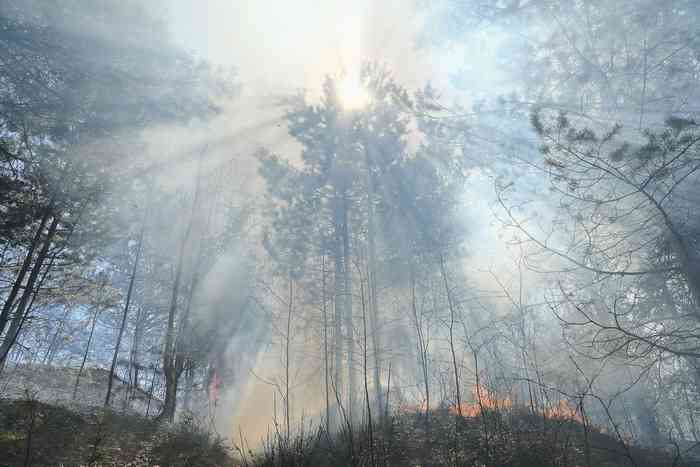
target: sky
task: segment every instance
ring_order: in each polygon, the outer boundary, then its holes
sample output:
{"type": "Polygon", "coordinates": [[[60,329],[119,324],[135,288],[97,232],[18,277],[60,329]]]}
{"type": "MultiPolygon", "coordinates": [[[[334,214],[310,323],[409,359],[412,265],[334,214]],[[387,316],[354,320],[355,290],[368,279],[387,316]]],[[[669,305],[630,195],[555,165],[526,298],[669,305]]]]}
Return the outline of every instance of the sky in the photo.
{"type": "Polygon", "coordinates": [[[424,13],[416,7],[416,0],[350,1],[290,0],[172,0],[162,7],[170,19],[173,35],[184,47],[212,63],[236,67],[243,85],[244,97],[296,92],[299,88],[318,90],[326,74],[334,75],[342,72],[355,73],[363,61],[370,60],[388,65],[400,82],[409,89],[417,89],[429,81],[440,90],[454,92],[450,84],[452,73],[462,68],[467,57],[466,70],[475,70],[469,81],[476,89],[492,85],[495,62],[491,53],[495,45],[492,36],[479,38],[467,45],[437,48],[417,47],[416,38],[423,28],[424,13]]]}
{"type": "Polygon", "coordinates": [[[425,57],[419,57],[413,47],[413,34],[419,25],[419,20],[410,2],[403,0],[341,2],[310,0],[213,0],[206,2],[191,0],[173,0],[169,9],[174,35],[183,45],[211,62],[235,66],[238,70],[246,93],[291,92],[301,87],[311,89],[318,86],[324,75],[337,73],[342,70],[354,70],[365,58],[387,61],[401,77],[416,80],[414,63],[421,61],[422,74],[426,77],[432,76],[433,66],[425,57]],[[410,13],[397,15],[398,11],[410,13]]]}
{"type": "MultiPolygon", "coordinates": [[[[429,82],[440,93],[444,104],[460,103],[467,106],[473,98],[495,95],[504,88],[504,79],[497,64],[498,33],[486,30],[477,31],[458,43],[419,47],[418,37],[424,29],[425,10],[418,8],[416,0],[350,0],[160,0],[152,5],[156,13],[167,19],[174,39],[184,48],[212,64],[235,68],[241,85],[241,96],[227,113],[203,130],[202,138],[222,141],[227,150],[220,157],[230,157],[230,150],[239,153],[242,160],[262,146],[294,160],[300,150],[287,134],[279,98],[292,96],[303,88],[310,97],[318,96],[325,76],[357,75],[363,62],[374,61],[387,66],[399,83],[410,91],[418,90],[429,82]],[[455,73],[460,73],[459,80],[454,80],[455,73]]],[[[171,140],[172,130],[165,127],[161,133],[162,140],[171,140]]]]}
{"type": "MultiPolygon", "coordinates": [[[[258,147],[263,146],[294,160],[300,149],[286,133],[282,109],[277,104],[278,98],[305,89],[312,97],[319,94],[325,75],[357,74],[363,61],[374,61],[387,65],[402,86],[413,92],[429,83],[437,89],[446,104],[457,102],[466,106],[473,98],[493,97],[508,88],[508,79],[500,72],[497,58],[500,34],[493,30],[481,29],[455,43],[421,46],[419,38],[424,29],[427,11],[419,8],[417,0],[324,0],[165,0],[163,11],[170,24],[173,37],[186,49],[214,64],[235,67],[242,86],[242,95],[231,110],[214,124],[214,132],[245,160],[258,147]]],[[[470,221],[491,215],[494,200],[493,179],[473,172],[469,192],[464,197],[471,200],[464,214],[470,221]]],[[[497,234],[485,221],[478,233],[472,228],[474,242],[492,238],[497,234]]],[[[492,259],[502,256],[502,250],[496,248],[484,257],[479,269],[492,267],[492,259]]],[[[204,138],[211,138],[211,124],[205,131],[204,138]]],[[[164,138],[169,138],[170,132],[166,128],[164,138]]]]}

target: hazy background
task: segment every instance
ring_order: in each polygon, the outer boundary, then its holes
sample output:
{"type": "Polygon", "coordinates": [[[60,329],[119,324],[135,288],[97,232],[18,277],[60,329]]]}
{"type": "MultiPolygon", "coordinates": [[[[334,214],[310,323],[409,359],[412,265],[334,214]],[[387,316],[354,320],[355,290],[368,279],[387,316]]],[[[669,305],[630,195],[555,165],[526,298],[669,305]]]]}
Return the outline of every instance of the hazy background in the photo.
{"type": "MultiPolygon", "coordinates": [[[[467,107],[477,99],[496,96],[509,88],[510,82],[499,67],[496,54],[501,36],[497,31],[481,28],[458,42],[438,45],[423,39],[426,27],[425,11],[412,0],[361,1],[215,0],[201,2],[194,0],[171,0],[156,7],[170,19],[172,34],[183,47],[215,65],[234,67],[241,85],[241,96],[226,113],[206,128],[202,141],[215,139],[218,134],[226,144],[222,159],[231,158],[231,152],[239,152],[235,166],[252,176],[242,175],[250,194],[262,196],[262,187],[253,182],[256,162],[250,158],[256,146],[262,146],[295,160],[299,149],[287,134],[280,99],[304,90],[312,97],[317,96],[325,76],[356,75],[364,61],[374,61],[387,65],[399,83],[412,92],[430,83],[442,95],[444,104],[459,104],[467,107]]],[[[491,275],[494,270],[504,274],[504,267],[512,267],[513,259],[507,254],[498,223],[493,222],[494,178],[480,170],[474,170],[465,192],[463,216],[469,227],[469,248],[477,246],[464,267],[471,282],[487,294],[496,291],[491,275]]],[[[266,383],[280,374],[282,363],[278,348],[261,342],[257,362],[251,362],[251,371],[239,373],[243,379],[236,386],[225,391],[225,400],[218,416],[222,430],[237,434],[241,428],[250,439],[258,439],[269,431],[274,414],[274,388],[266,383]]],[[[295,350],[298,369],[294,376],[295,417],[310,416],[324,408],[318,361],[304,362],[303,355],[312,353],[315,342],[301,339],[295,350]]],[[[173,128],[163,128],[162,140],[172,141],[173,128]]],[[[182,169],[184,177],[195,168],[191,164],[182,169]]],[[[238,358],[234,348],[230,358],[238,358]]]]}

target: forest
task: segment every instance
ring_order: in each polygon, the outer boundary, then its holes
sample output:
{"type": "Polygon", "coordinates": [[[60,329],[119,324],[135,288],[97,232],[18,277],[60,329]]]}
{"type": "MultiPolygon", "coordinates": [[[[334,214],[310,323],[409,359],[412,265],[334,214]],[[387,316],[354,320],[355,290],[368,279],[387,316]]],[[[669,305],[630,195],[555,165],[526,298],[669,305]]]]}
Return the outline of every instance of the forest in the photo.
{"type": "Polygon", "coordinates": [[[266,466],[675,467],[700,465],[700,214],[700,127],[700,2],[693,0],[361,0],[355,2],[300,0],[0,0],[0,466],[266,466]]]}

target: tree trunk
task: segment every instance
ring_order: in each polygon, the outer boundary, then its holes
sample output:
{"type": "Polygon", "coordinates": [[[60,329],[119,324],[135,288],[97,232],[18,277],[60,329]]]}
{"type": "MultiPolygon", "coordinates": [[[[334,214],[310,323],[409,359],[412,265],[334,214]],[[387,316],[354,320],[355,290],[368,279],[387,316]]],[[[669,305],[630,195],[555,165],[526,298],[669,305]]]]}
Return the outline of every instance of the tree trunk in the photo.
{"type": "Polygon", "coordinates": [[[52,365],[53,360],[57,346],[58,338],[63,330],[67,316],[70,311],[70,307],[65,305],[64,304],[64,309],[63,314],[60,319],[57,328],[47,349],[42,360],[42,364],[48,365],[52,365]]]}
{"type": "Polygon", "coordinates": [[[143,303],[138,307],[134,325],[134,330],[129,361],[129,379],[130,389],[129,400],[133,399],[136,392],[139,388],[139,353],[141,325],[141,319],[143,311],[143,303]]]}
{"type": "Polygon", "coordinates": [[[0,368],[2,368],[9,353],[16,340],[18,334],[25,317],[25,313],[31,298],[33,297],[35,285],[48,253],[59,222],[59,217],[55,215],[49,228],[46,238],[33,266],[19,302],[15,310],[10,326],[0,347],[0,368]]]}
{"type": "MultiPolygon", "coordinates": [[[[333,303],[334,309],[334,392],[338,401],[340,399],[342,384],[342,378],[341,374],[342,366],[343,342],[342,329],[342,321],[344,314],[344,286],[343,263],[343,253],[340,214],[340,208],[337,195],[334,218],[334,299],[333,303]]],[[[337,423],[336,427],[340,427],[341,418],[340,407],[337,407],[334,413],[334,417],[337,423]]]]}
{"type": "Polygon", "coordinates": [[[158,417],[159,420],[173,422],[176,408],[177,383],[179,379],[175,373],[175,365],[169,365],[167,369],[164,369],[164,373],[166,384],[166,388],[165,397],[161,412],[158,417]]]}
{"type": "Polygon", "coordinates": [[[77,396],[77,392],[79,387],[80,379],[84,370],[85,365],[89,352],[90,347],[94,332],[100,308],[99,303],[95,308],[91,325],[89,336],[79,370],[78,374],[77,374],[73,392],[72,399],[75,400],[77,396]]]}
{"type": "MultiPolygon", "coordinates": [[[[186,308],[183,315],[183,323],[181,327],[181,331],[185,339],[188,338],[189,321],[192,307],[195,299],[199,283],[202,264],[204,256],[203,244],[204,244],[204,229],[200,231],[198,251],[196,262],[192,276],[186,308]]],[[[185,410],[191,410],[191,403],[192,389],[194,385],[194,373],[195,363],[194,359],[190,357],[186,363],[187,368],[185,371],[186,375],[185,386],[185,391],[183,403],[185,410]]],[[[179,351],[183,355],[187,350],[182,348],[183,339],[179,340],[180,347],[179,351]]],[[[207,229],[209,221],[207,219],[207,229]]]]}
{"type": "Polygon", "coordinates": [[[11,289],[0,313],[0,335],[1,337],[10,318],[10,314],[25,277],[32,263],[34,252],[40,243],[42,234],[48,220],[51,216],[51,208],[47,208],[44,215],[28,249],[27,253],[24,259],[21,267],[14,281],[11,289]]]}
{"type": "Polygon", "coordinates": [[[183,402],[183,407],[186,412],[191,412],[192,408],[192,394],[194,383],[194,367],[191,360],[187,362],[185,373],[185,384],[183,402]]]}
{"type": "Polygon", "coordinates": [[[373,381],[375,392],[376,413],[379,418],[383,412],[383,394],[381,386],[381,367],[379,317],[379,313],[377,293],[377,283],[376,238],[374,212],[374,200],[375,196],[374,179],[371,168],[373,166],[369,147],[365,138],[365,148],[368,192],[367,196],[368,234],[368,252],[369,260],[367,278],[369,295],[368,299],[374,366],[373,369],[373,381]]]}
{"type": "Polygon", "coordinates": [[[347,341],[348,351],[347,355],[348,387],[348,406],[347,410],[349,422],[353,424],[353,414],[356,403],[356,378],[354,370],[354,334],[351,279],[350,264],[351,254],[350,249],[349,214],[347,193],[343,194],[342,226],[343,248],[343,261],[344,301],[345,323],[347,335],[347,341]]]}
{"type": "Polygon", "coordinates": [[[175,414],[177,387],[179,376],[176,368],[179,360],[175,346],[175,319],[177,312],[177,305],[183,265],[184,248],[187,241],[187,234],[183,240],[177,265],[168,317],[167,326],[165,347],[163,351],[163,373],[165,378],[166,390],[163,406],[159,419],[172,422],[175,414]]]}
{"type": "MultiPolygon", "coordinates": [[[[30,314],[37,296],[54,263],[57,253],[53,253],[51,260],[45,269],[43,274],[38,284],[33,291],[31,301],[29,302],[17,329],[13,334],[13,338],[9,343],[7,349],[7,353],[0,358],[0,375],[4,369],[9,353],[16,343],[23,326],[30,314]]],[[[33,360],[33,356],[31,360],[33,360]]]]}
{"type": "Polygon", "coordinates": [[[285,351],[285,402],[285,420],[286,432],[285,434],[286,442],[289,443],[291,433],[290,428],[290,408],[291,404],[290,399],[290,355],[291,333],[291,326],[293,310],[293,284],[292,275],[290,271],[289,278],[289,287],[286,338],[285,342],[286,346],[285,351]]]}
{"type": "MultiPolygon", "coordinates": [[[[201,156],[196,180],[195,191],[191,214],[180,246],[169,310],[167,325],[165,346],[163,352],[163,371],[165,378],[166,389],[163,409],[157,419],[172,422],[175,415],[178,382],[184,368],[185,356],[181,349],[182,344],[177,342],[175,322],[177,313],[179,296],[186,248],[192,232],[196,210],[198,206],[201,178],[201,156]]],[[[181,326],[180,333],[184,335],[186,331],[185,326],[181,326]]],[[[187,315],[183,319],[184,324],[187,320],[187,315]]]]}
{"type": "Polygon", "coordinates": [[[363,378],[367,417],[368,441],[370,456],[370,466],[375,467],[374,448],[373,423],[368,381],[367,366],[367,319],[365,293],[362,281],[360,281],[361,291],[360,295],[361,299],[362,311],[363,347],[363,378]]]}
{"type": "Polygon", "coordinates": [[[145,219],[139,235],[139,237],[134,264],[129,284],[122,318],[118,334],[107,383],[107,389],[104,406],[109,407],[113,382],[114,374],[124,330],[126,323],[136,275],[141,252],[145,228],[145,219]]]}
{"type": "Polygon", "coordinates": [[[328,335],[327,299],[326,294],[326,273],[325,260],[326,256],[324,250],[322,257],[322,308],[323,326],[324,364],[325,405],[326,409],[325,423],[327,435],[330,434],[330,419],[331,415],[330,410],[329,375],[328,335]]]}
{"type": "Polygon", "coordinates": [[[415,274],[411,266],[411,306],[417,334],[419,355],[423,379],[425,395],[425,409],[426,423],[429,423],[430,405],[429,371],[428,364],[428,343],[423,331],[422,325],[422,321],[418,316],[415,289],[416,289],[415,280],[415,274]]]}
{"type": "Polygon", "coordinates": [[[444,262],[444,257],[442,253],[440,255],[440,261],[441,273],[444,285],[450,315],[449,330],[449,344],[454,373],[456,401],[457,407],[457,413],[460,418],[463,416],[461,398],[460,376],[456,353],[453,331],[455,320],[455,308],[453,303],[444,262]]]}
{"type": "Polygon", "coordinates": [[[150,407],[153,397],[153,396],[157,374],[157,368],[154,364],[153,368],[153,372],[152,376],[148,393],[147,408],[146,406],[145,416],[148,417],[149,415],[150,407]]]}

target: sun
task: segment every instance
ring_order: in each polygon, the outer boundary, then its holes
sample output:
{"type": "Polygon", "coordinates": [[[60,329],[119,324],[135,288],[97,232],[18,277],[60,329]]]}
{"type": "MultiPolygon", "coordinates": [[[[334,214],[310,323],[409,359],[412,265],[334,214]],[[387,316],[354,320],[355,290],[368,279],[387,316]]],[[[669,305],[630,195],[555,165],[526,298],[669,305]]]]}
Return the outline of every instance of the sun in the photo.
{"type": "Polygon", "coordinates": [[[371,100],[370,94],[365,86],[357,79],[345,77],[338,84],[337,88],[339,101],[345,110],[359,110],[369,105],[371,100]]]}

